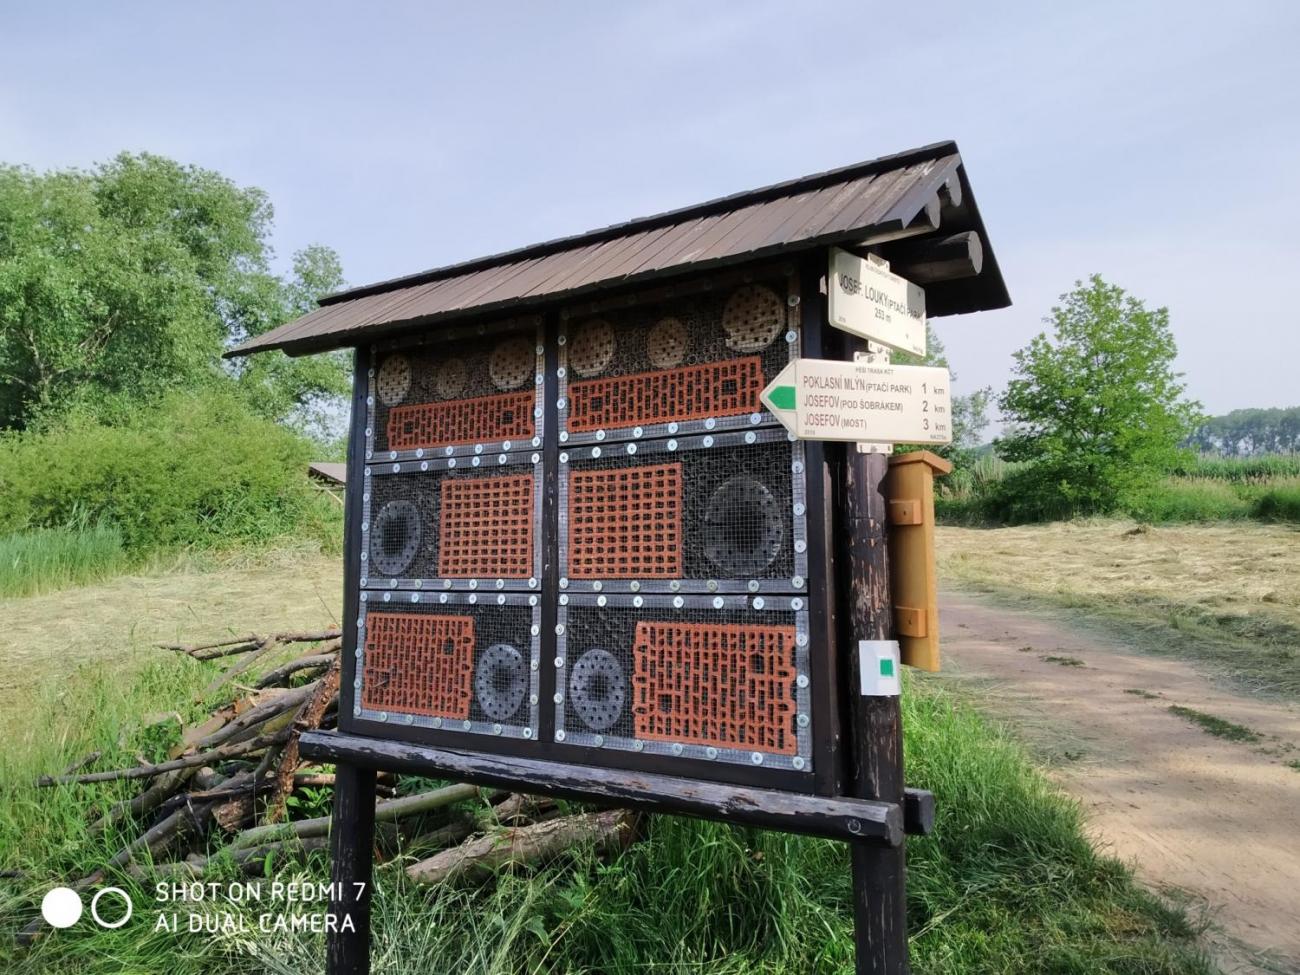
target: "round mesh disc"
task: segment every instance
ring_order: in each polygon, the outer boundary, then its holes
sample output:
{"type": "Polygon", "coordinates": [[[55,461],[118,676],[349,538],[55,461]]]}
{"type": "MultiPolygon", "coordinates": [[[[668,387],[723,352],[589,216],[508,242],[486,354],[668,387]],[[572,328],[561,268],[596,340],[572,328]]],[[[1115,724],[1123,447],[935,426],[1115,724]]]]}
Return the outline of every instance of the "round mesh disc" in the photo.
{"type": "Polygon", "coordinates": [[[583,377],[595,376],[606,370],[613,358],[615,350],[615,339],[612,327],[605,320],[594,320],[583,325],[576,332],[570,344],[569,361],[575,371],[583,377]]]}
{"type": "Polygon", "coordinates": [[[384,505],[375,519],[370,532],[370,558],[373,569],[389,577],[397,577],[410,565],[420,547],[422,532],[419,511],[413,502],[405,500],[395,500],[384,505]]]}
{"type": "Polygon", "coordinates": [[[688,335],[685,327],[679,319],[672,317],[667,317],[658,321],[649,331],[646,338],[646,348],[647,358],[654,367],[661,369],[677,368],[685,359],[688,346],[688,335]]]}
{"type": "Polygon", "coordinates": [[[468,371],[463,359],[453,357],[445,360],[439,364],[435,371],[434,378],[435,391],[440,399],[452,399],[461,395],[464,391],[468,382],[468,371]]]}
{"type": "Polygon", "coordinates": [[[745,285],[731,294],[724,307],[722,322],[728,348],[742,352],[758,352],[770,345],[782,329],[784,316],[783,302],[774,291],[761,285],[745,285]]]}
{"type": "Polygon", "coordinates": [[[411,367],[406,355],[395,354],[387,357],[381,365],[376,376],[377,391],[383,404],[393,406],[403,401],[409,391],[411,383],[411,367]]]}
{"type": "Polygon", "coordinates": [[[523,657],[515,647],[504,643],[492,645],[479,656],[475,680],[475,692],[477,700],[484,713],[496,721],[505,721],[515,714],[524,700],[528,684],[527,669],[523,657]]]}
{"type": "Polygon", "coordinates": [[[617,659],[604,649],[594,648],[583,654],[572,669],[569,684],[570,700],[584,725],[596,732],[606,731],[618,721],[622,713],[626,692],[623,668],[617,659]]]}
{"type": "Polygon", "coordinates": [[[490,357],[489,370],[491,378],[498,389],[507,390],[518,388],[534,376],[535,370],[535,353],[532,343],[522,337],[504,341],[496,346],[490,357]]]}
{"type": "Polygon", "coordinates": [[[703,551],[707,558],[717,566],[721,575],[731,578],[741,578],[755,575],[766,569],[780,554],[785,528],[782,514],[772,493],[764,484],[747,475],[737,475],[720,485],[709,500],[704,516],[703,551]]]}

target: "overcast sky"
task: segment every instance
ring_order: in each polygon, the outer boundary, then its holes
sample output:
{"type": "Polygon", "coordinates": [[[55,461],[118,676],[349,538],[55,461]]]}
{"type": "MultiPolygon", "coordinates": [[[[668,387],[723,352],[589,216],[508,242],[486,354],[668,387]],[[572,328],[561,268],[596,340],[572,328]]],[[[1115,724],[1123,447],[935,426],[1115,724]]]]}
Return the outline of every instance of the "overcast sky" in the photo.
{"type": "Polygon", "coordinates": [[[212,168],[269,192],[276,208],[275,243],[281,261],[307,243],[324,242],[340,252],[349,282],[360,284],[563,235],[944,139],[957,139],[1014,307],[936,322],[962,389],[1006,383],[1013,352],[1037,332],[1055,297],[1095,271],[1156,305],[1168,305],[1190,390],[1211,411],[1300,404],[1295,372],[1300,356],[1300,73],[1300,3],[832,3],[481,3],[269,3],[11,3],[0,14],[0,160],[45,168],[90,165],[123,150],[147,150],[212,168]]]}

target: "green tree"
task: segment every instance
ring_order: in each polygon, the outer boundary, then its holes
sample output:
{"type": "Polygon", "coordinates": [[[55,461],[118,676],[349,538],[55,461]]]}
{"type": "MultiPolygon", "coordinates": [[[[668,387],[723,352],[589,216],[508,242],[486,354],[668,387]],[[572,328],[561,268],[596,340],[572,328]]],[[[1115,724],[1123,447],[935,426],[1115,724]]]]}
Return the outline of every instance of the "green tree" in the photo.
{"type": "Polygon", "coordinates": [[[1149,310],[1142,301],[1095,275],[1064,296],[1046,320],[1052,326],[1053,336],[1041,333],[1015,355],[1014,376],[998,403],[1009,424],[1008,431],[994,443],[1001,457],[1028,465],[1003,482],[1002,514],[1015,520],[1113,511],[1127,494],[1141,488],[1179,461],[1183,443],[1200,420],[1199,404],[1185,398],[1181,375],[1173,370],[1176,349],[1166,308],[1149,310]]]}
{"type": "MultiPolygon", "coordinates": [[[[295,259],[295,278],[286,282],[271,272],[269,237],[273,210],[262,190],[240,187],[215,172],[147,154],[123,154],[88,171],[76,169],[39,174],[27,168],[0,165],[0,427],[21,428],[75,406],[92,414],[152,397],[168,389],[231,381],[232,371],[222,366],[219,355],[234,341],[278,324],[297,313],[312,295],[342,283],[336,256],[324,248],[310,248],[295,259]]],[[[279,408],[281,420],[312,398],[335,396],[347,385],[344,369],[337,357],[306,368],[285,368],[249,387],[253,402],[264,412],[279,408]],[[278,385],[275,398],[266,394],[266,385],[278,385]]]]}
{"type": "MultiPolygon", "coordinates": [[[[345,350],[294,358],[276,350],[245,358],[231,368],[254,411],[268,418],[287,423],[323,441],[339,435],[346,416],[346,399],[351,379],[351,354],[345,350]]],[[[261,317],[245,319],[231,337],[237,342],[315,309],[320,298],[343,287],[344,281],[341,264],[334,250],[315,244],[293,255],[293,276],[286,281],[276,281],[267,294],[261,317]]]]}

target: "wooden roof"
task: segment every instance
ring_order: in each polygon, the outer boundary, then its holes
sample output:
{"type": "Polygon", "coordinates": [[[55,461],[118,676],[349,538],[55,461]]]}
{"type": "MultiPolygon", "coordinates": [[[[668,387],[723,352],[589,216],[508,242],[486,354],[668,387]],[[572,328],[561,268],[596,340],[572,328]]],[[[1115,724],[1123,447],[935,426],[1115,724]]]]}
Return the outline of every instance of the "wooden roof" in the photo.
{"type": "Polygon", "coordinates": [[[1011,302],[990,247],[955,143],[945,142],[582,234],[329,295],[313,312],[247,341],[226,354],[232,356],[278,348],[295,355],[361,344],[381,334],[473,316],[522,312],[591,292],[837,244],[847,245],[927,233],[976,231],[983,240],[983,269],[977,276],[927,287],[927,313],[936,316],[1004,307],[1011,302]]]}

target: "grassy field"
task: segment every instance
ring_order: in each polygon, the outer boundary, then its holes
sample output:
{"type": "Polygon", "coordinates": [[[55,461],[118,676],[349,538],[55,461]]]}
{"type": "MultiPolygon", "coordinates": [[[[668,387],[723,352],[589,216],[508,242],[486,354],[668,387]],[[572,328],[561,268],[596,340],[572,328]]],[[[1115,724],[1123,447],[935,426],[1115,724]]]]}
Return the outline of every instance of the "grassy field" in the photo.
{"type": "Polygon", "coordinates": [[[323,555],[314,544],[298,548],[219,555],[196,553],[153,560],[150,571],[120,575],[86,586],[31,597],[0,599],[0,611],[6,623],[0,629],[0,654],[7,664],[0,674],[0,734],[12,720],[21,720],[12,704],[20,696],[30,696],[32,686],[69,676],[81,663],[105,660],[120,666],[150,660],[161,652],[152,648],[153,642],[306,628],[341,619],[341,586],[339,558],[323,555]]]}
{"type": "Polygon", "coordinates": [[[1123,627],[1127,634],[1154,649],[1205,661],[1253,689],[1294,698],[1300,695],[1300,530],[1290,526],[1253,523],[1145,526],[1119,520],[1092,520],[990,529],[941,526],[937,541],[941,581],[1081,611],[1123,627]]]}
{"type": "MultiPolygon", "coordinates": [[[[141,747],[138,715],[177,709],[188,719],[189,702],[215,666],[141,648],[156,635],[194,637],[322,620],[321,599],[336,599],[336,563],[289,557],[284,562],[151,579],[128,578],[62,595],[7,601],[6,612],[29,628],[5,639],[28,648],[27,662],[46,678],[26,680],[21,720],[9,722],[0,763],[0,970],[19,973],[295,973],[313,969],[323,953],[319,934],[259,932],[256,906],[215,905],[248,919],[250,931],[217,934],[153,931],[158,909],[148,880],[112,875],[136,900],[137,916],[121,930],[93,932],[87,924],[47,936],[28,952],[14,947],[13,934],[35,916],[43,891],[102,865],[130,836],[88,831],[92,811],[126,795],[122,785],[36,790],[33,780],[98,749],[101,767],[132,763],[141,747]],[[99,652],[74,672],[70,661],[88,656],[99,652]]],[[[470,973],[813,973],[850,971],[851,929],[846,850],[838,844],[658,816],[647,838],[614,863],[566,862],[478,889],[426,889],[408,883],[397,856],[377,870],[376,971],[442,970],[470,973]]],[[[1034,768],[1019,746],[963,699],[922,678],[909,682],[905,695],[909,781],[941,796],[936,835],[909,843],[909,903],[915,971],[923,973],[1112,973],[1162,975],[1209,973],[1187,920],[1138,889],[1122,865],[1098,855],[1085,838],[1080,811],[1034,768]]],[[[274,872],[275,879],[325,881],[327,865],[319,858],[274,872]]]]}

